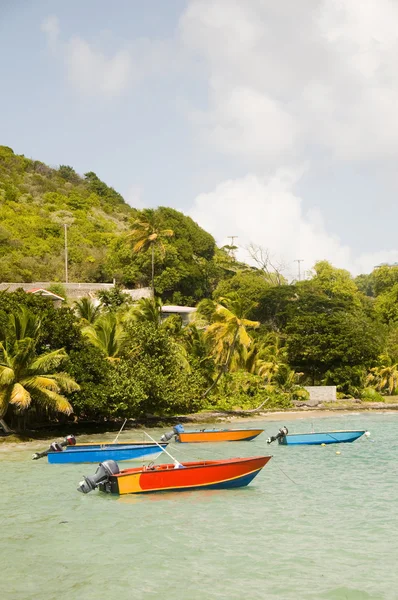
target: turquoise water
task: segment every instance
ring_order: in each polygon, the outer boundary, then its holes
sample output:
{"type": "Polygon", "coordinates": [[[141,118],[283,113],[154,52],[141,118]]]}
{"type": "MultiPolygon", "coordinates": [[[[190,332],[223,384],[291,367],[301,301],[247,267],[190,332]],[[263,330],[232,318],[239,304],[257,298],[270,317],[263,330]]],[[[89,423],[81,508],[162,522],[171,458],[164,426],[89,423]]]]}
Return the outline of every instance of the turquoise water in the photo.
{"type": "MultiPolygon", "coordinates": [[[[51,600],[64,598],[90,600],[177,598],[193,600],[220,599],[373,600],[398,598],[398,519],[397,414],[351,414],[329,418],[244,423],[249,427],[262,426],[266,431],[253,441],[221,444],[180,445],[170,444],[169,449],[179,460],[272,454],[273,458],[247,488],[114,497],[93,492],[85,496],[75,491],[81,475],[94,473],[96,465],[50,465],[44,460],[31,462],[31,454],[44,446],[36,442],[0,450],[2,489],[0,496],[0,553],[1,559],[0,600],[51,600]],[[370,430],[371,438],[362,437],[352,444],[334,444],[323,447],[286,447],[266,444],[266,438],[286,424],[291,432],[310,432],[312,422],[316,431],[349,428],[370,430]]],[[[119,440],[142,439],[142,434],[121,433],[119,440]]],[[[113,439],[113,434],[80,439],[113,439]]],[[[160,430],[150,430],[151,435],[158,437],[160,430]]]]}

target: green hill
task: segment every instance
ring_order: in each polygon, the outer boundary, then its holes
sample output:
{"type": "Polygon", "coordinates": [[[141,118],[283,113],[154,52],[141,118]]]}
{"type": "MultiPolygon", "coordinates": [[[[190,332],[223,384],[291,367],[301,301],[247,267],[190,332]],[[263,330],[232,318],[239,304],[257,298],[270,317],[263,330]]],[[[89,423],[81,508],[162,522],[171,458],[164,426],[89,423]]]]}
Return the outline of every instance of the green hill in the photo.
{"type": "Polygon", "coordinates": [[[89,173],[83,178],[79,177],[71,167],[61,166],[58,170],[50,168],[41,162],[18,156],[9,148],[0,145],[0,280],[20,282],[55,280],[63,280],[64,250],[64,223],[68,224],[70,279],[86,281],[108,280],[111,275],[103,271],[110,245],[128,226],[128,219],[135,214],[119,194],[99,180],[94,173],[89,173]]]}
{"type": "MultiPolygon", "coordinates": [[[[90,172],[81,177],[69,166],[61,166],[56,170],[39,161],[17,155],[8,147],[0,146],[0,282],[64,281],[64,224],[68,225],[69,281],[110,282],[114,279],[128,287],[146,286],[150,281],[150,258],[148,254],[135,254],[125,235],[140,212],[126,204],[122,196],[99,179],[95,173],[90,172]]],[[[167,242],[166,253],[157,252],[155,278],[156,290],[167,300],[182,303],[195,302],[210,295],[220,280],[231,274],[231,261],[225,251],[217,249],[213,237],[202,229],[188,217],[171,208],[161,207],[152,212],[160,229],[171,228],[175,235],[167,242]]]]}

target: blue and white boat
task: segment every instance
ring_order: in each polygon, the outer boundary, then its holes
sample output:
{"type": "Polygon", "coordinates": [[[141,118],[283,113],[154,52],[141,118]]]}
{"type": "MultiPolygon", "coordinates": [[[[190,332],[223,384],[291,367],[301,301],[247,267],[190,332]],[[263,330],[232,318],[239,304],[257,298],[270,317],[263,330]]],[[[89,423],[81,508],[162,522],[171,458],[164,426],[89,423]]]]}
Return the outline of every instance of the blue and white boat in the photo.
{"type": "Polygon", "coordinates": [[[350,443],[359,438],[367,432],[364,430],[351,430],[333,431],[321,432],[299,433],[295,433],[289,434],[287,428],[285,426],[279,430],[278,435],[268,438],[267,443],[270,443],[277,440],[280,445],[317,445],[337,443],[350,443]]]}
{"type": "Polygon", "coordinates": [[[35,460],[47,456],[49,463],[54,464],[83,463],[95,463],[107,460],[123,461],[149,458],[154,461],[161,453],[163,448],[167,447],[168,443],[138,442],[124,442],[120,443],[112,442],[77,444],[74,436],[67,436],[62,443],[53,442],[47,450],[43,452],[34,454],[32,458],[35,460]]]}

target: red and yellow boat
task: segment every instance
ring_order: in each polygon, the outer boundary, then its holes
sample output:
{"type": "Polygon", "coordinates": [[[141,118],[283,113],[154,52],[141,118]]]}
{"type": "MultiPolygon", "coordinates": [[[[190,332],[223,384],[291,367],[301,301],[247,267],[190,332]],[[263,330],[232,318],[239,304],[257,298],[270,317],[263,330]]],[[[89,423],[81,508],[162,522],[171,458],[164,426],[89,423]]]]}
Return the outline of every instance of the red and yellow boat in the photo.
{"type": "Polygon", "coordinates": [[[88,493],[98,487],[103,492],[120,495],[129,494],[168,491],[183,491],[195,489],[223,489],[247,486],[268,462],[272,456],[257,456],[246,458],[232,458],[228,459],[180,463],[176,461],[172,464],[161,464],[128,469],[120,471],[116,462],[111,460],[100,464],[95,474],[89,477],[85,477],[79,484],[78,491],[88,493]]]}
{"type": "Polygon", "coordinates": [[[161,437],[161,441],[165,442],[169,440],[175,435],[175,442],[186,443],[220,442],[245,441],[249,441],[261,434],[265,430],[261,429],[205,429],[189,431],[185,431],[182,425],[179,424],[174,427],[172,432],[166,433],[161,437]]]}

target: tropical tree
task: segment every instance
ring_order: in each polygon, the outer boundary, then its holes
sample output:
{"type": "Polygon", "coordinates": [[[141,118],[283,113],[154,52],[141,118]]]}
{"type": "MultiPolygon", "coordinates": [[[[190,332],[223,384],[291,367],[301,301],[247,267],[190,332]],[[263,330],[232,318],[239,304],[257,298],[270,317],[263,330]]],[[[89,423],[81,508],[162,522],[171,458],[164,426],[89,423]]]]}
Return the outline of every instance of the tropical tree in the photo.
{"type": "Polygon", "coordinates": [[[130,310],[126,318],[137,322],[146,323],[152,323],[157,329],[161,323],[161,314],[162,302],[159,297],[154,297],[152,298],[143,298],[138,301],[130,310]]]}
{"type": "Polygon", "coordinates": [[[7,339],[10,342],[22,340],[26,338],[30,338],[34,340],[38,338],[41,326],[41,320],[37,315],[33,313],[25,306],[21,306],[16,310],[9,314],[6,324],[2,328],[0,334],[1,341],[6,342],[7,339]]]}
{"type": "Polygon", "coordinates": [[[219,372],[216,378],[207,390],[204,395],[205,396],[216,386],[221,376],[229,371],[235,354],[240,347],[249,347],[253,341],[246,329],[254,329],[259,327],[259,322],[249,320],[245,318],[245,313],[248,309],[247,304],[240,297],[234,296],[227,298],[220,298],[214,309],[213,319],[213,323],[206,328],[206,336],[209,341],[215,361],[219,368],[219,372]]]}
{"type": "Polygon", "coordinates": [[[390,358],[385,355],[380,356],[382,365],[371,368],[366,380],[368,385],[372,385],[377,390],[381,392],[387,390],[391,396],[398,387],[398,363],[393,364],[390,358]]]}
{"type": "Polygon", "coordinates": [[[101,317],[92,325],[85,327],[82,332],[92,344],[101,350],[107,359],[112,362],[118,360],[126,340],[126,335],[125,330],[122,324],[114,313],[107,313],[101,317]]]}
{"type": "Polygon", "coordinates": [[[151,209],[145,209],[142,213],[140,217],[133,222],[134,229],[126,236],[134,242],[133,253],[145,252],[150,250],[151,254],[151,284],[153,297],[155,297],[154,275],[155,271],[155,247],[158,247],[162,255],[166,254],[163,239],[171,237],[175,234],[172,229],[159,229],[155,221],[155,212],[151,209]]]}
{"type": "Polygon", "coordinates": [[[72,413],[72,408],[69,402],[62,392],[69,393],[80,389],[79,385],[67,373],[54,371],[68,358],[66,352],[62,349],[57,350],[37,356],[35,350],[36,341],[28,337],[10,344],[0,343],[0,419],[6,415],[9,405],[15,406],[18,411],[22,412],[28,409],[32,402],[43,408],[49,409],[67,414],[72,413]]]}
{"type": "Polygon", "coordinates": [[[94,324],[99,317],[101,313],[101,308],[100,304],[96,305],[94,303],[90,298],[84,297],[82,299],[75,301],[74,305],[75,311],[78,317],[87,323],[94,324]]]}

